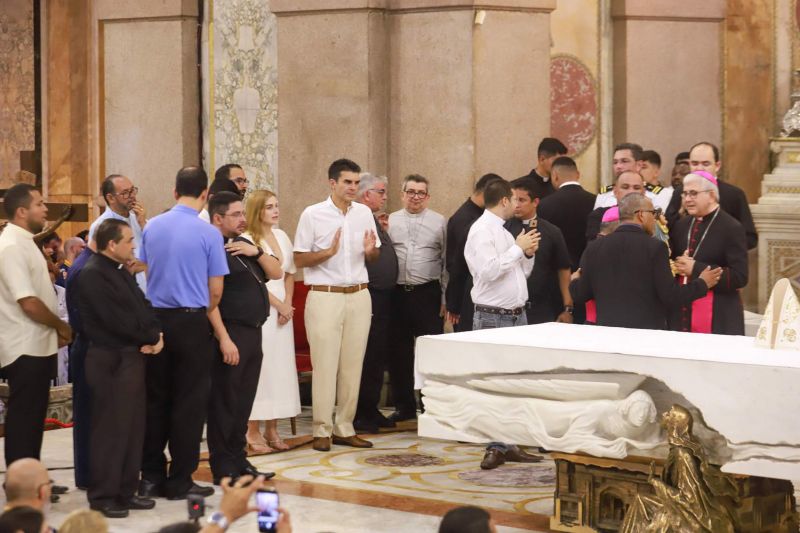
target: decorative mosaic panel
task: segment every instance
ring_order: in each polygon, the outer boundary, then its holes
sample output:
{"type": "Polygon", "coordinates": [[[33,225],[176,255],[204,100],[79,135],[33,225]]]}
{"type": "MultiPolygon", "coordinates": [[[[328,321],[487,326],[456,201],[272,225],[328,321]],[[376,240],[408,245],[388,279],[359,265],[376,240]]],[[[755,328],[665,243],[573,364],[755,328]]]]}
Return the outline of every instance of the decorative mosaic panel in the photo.
{"type": "Polygon", "coordinates": [[[213,49],[209,50],[209,66],[213,65],[213,113],[213,119],[207,126],[206,136],[213,139],[213,156],[206,154],[207,165],[213,164],[215,168],[227,163],[237,163],[243,166],[251,183],[250,189],[266,188],[275,189],[277,185],[277,24],[266,0],[208,0],[213,14],[213,49]]]}
{"type": "Polygon", "coordinates": [[[768,272],[767,287],[773,287],[777,280],[784,277],[789,279],[794,289],[800,291],[800,241],[788,240],[771,240],[767,242],[768,250],[768,272]]]}
{"type": "Polygon", "coordinates": [[[561,54],[552,57],[550,70],[551,82],[551,134],[566,144],[571,155],[577,155],[583,152],[591,143],[596,133],[598,116],[597,101],[597,84],[589,69],[577,58],[569,55],[561,54]]]}

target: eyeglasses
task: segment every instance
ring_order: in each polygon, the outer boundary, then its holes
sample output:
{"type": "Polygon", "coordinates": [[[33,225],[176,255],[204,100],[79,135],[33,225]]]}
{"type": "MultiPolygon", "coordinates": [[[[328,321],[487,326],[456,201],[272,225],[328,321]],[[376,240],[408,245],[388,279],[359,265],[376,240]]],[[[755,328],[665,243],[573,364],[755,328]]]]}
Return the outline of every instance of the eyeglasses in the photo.
{"type": "Polygon", "coordinates": [[[412,198],[424,198],[428,196],[428,195],[427,191],[426,191],[404,190],[406,191],[402,191],[407,195],[412,198]]]}
{"type": "Polygon", "coordinates": [[[651,210],[638,210],[634,212],[639,213],[652,213],[655,218],[659,218],[660,217],[662,213],[662,209],[660,208],[655,208],[651,210]]]}
{"type": "Polygon", "coordinates": [[[249,180],[247,178],[237,177],[238,178],[234,178],[232,181],[238,185],[245,185],[249,184],[249,180]]]}
{"type": "Polygon", "coordinates": [[[687,190],[685,190],[681,192],[681,197],[684,198],[688,198],[695,199],[698,195],[698,194],[706,192],[711,192],[711,189],[706,189],[704,190],[698,190],[700,191],[692,190],[685,191],[687,190]]]}
{"type": "Polygon", "coordinates": [[[376,193],[382,196],[386,194],[386,189],[369,189],[369,191],[376,193]]]}
{"type": "Polygon", "coordinates": [[[125,199],[127,199],[137,194],[139,189],[138,188],[134,186],[134,187],[115,193],[116,196],[119,196],[125,199]]]}

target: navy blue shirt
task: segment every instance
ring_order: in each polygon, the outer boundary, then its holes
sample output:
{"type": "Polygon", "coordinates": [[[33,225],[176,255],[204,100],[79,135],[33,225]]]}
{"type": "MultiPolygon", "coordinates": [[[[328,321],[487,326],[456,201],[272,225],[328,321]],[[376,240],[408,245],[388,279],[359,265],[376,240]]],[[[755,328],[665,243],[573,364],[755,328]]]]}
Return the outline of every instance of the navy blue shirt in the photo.
{"type": "Polygon", "coordinates": [[[198,211],[183,205],[176,205],[170,210],[149,220],[144,230],[140,259],[148,265],[147,276],[148,298],[155,308],[200,308],[209,306],[208,278],[227,275],[229,270],[223,241],[218,230],[198,217],[198,211]]]}
{"type": "Polygon", "coordinates": [[[87,246],[76,258],[69,269],[65,285],[66,291],[65,296],[70,326],[78,333],[85,334],[78,307],[77,291],[79,280],[79,275],[89,259],[96,254],[87,246]]]}

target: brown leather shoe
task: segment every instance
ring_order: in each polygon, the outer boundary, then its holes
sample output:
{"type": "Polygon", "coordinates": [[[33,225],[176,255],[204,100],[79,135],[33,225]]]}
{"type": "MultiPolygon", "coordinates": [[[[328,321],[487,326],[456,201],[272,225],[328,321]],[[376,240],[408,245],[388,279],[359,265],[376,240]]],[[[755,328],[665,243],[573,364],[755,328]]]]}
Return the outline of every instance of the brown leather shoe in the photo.
{"type": "Polygon", "coordinates": [[[509,446],[507,451],[505,454],[505,459],[511,462],[534,463],[543,461],[544,458],[541,456],[527,453],[517,446],[509,446]]]}
{"type": "Polygon", "coordinates": [[[312,445],[313,449],[319,451],[330,451],[331,447],[331,437],[314,437],[312,445]]]}
{"type": "Polygon", "coordinates": [[[480,465],[481,469],[488,470],[496,468],[501,465],[505,463],[506,460],[504,452],[494,448],[487,450],[482,461],[480,465]]]}
{"type": "Polygon", "coordinates": [[[340,445],[348,446],[358,448],[369,448],[373,447],[373,443],[364,439],[363,439],[356,435],[354,435],[347,437],[341,437],[334,434],[332,440],[333,444],[340,445]]]}

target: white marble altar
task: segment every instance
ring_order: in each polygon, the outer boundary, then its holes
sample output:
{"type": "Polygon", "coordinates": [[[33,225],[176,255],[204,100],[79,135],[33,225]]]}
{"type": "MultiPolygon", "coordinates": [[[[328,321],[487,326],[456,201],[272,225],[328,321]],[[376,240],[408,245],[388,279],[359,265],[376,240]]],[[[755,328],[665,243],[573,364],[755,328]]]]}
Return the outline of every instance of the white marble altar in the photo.
{"type": "MultiPolygon", "coordinates": [[[[475,387],[478,381],[497,383],[515,379],[532,380],[532,374],[544,379],[555,373],[561,381],[565,374],[590,374],[598,383],[609,380],[609,373],[646,377],[639,388],[650,394],[659,412],[666,411],[673,402],[694,409],[698,435],[726,472],[786,479],[800,479],[800,396],[797,389],[800,372],[800,360],[794,353],[757,347],[751,337],[728,336],[549,323],[539,325],[421,337],[417,342],[417,366],[433,399],[419,421],[419,435],[427,437],[478,442],[491,439],[535,446],[544,444],[518,430],[522,382],[512,393],[494,391],[485,386],[475,387]],[[453,397],[447,403],[437,402],[436,387],[450,387],[447,392],[465,399],[473,414],[465,419],[453,418],[453,397]],[[480,420],[480,430],[473,430],[468,420],[480,420]]],[[[629,390],[632,380],[620,380],[619,392],[629,390]]],[[[549,450],[572,452],[555,447],[549,450]]]]}

